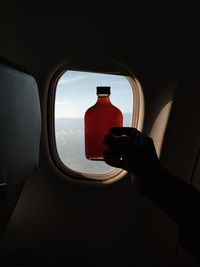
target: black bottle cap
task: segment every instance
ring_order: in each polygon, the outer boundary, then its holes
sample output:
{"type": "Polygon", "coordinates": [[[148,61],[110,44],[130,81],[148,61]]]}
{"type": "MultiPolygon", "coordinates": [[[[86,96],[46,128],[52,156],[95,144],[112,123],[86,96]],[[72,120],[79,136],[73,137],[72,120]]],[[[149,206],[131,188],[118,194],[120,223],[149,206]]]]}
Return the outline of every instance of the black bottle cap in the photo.
{"type": "Polygon", "coordinates": [[[97,89],[97,94],[110,94],[110,91],[111,87],[109,86],[98,86],[96,87],[97,89]]]}

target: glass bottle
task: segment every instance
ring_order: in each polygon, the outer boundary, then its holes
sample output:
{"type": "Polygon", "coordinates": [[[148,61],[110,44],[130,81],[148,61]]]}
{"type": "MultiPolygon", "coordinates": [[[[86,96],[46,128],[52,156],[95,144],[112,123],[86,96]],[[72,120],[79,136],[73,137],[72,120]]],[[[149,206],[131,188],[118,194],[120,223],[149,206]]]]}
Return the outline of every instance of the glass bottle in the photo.
{"type": "Polygon", "coordinates": [[[97,96],[98,96],[96,104],[91,107],[86,111],[84,119],[85,127],[85,155],[87,159],[94,160],[103,160],[103,151],[108,148],[103,144],[104,137],[109,132],[111,127],[122,127],[123,123],[123,116],[121,111],[115,106],[111,103],[110,98],[110,86],[96,86],[97,92],[97,96]]]}

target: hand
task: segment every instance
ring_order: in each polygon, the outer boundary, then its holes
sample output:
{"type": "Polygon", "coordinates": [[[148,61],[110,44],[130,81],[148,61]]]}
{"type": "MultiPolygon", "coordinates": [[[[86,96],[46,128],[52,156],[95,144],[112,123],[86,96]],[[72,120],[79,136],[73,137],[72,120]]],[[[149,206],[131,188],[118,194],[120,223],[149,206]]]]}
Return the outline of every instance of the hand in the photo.
{"type": "Polygon", "coordinates": [[[112,128],[109,134],[105,136],[104,143],[108,148],[104,154],[105,162],[109,165],[114,167],[121,168],[129,172],[134,174],[139,177],[144,177],[152,175],[156,175],[160,172],[161,168],[156,152],[153,140],[149,137],[143,134],[135,128],[127,127],[112,128]]]}

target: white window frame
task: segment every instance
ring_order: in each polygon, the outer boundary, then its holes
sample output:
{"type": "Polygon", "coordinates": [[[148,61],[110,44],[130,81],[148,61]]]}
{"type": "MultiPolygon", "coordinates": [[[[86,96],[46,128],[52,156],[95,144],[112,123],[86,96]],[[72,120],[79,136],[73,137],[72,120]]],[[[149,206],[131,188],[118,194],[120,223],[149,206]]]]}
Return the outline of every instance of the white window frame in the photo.
{"type": "MultiPolygon", "coordinates": [[[[118,168],[114,168],[110,171],[99,174],[84,173],[75,171],[67,167],[62,161],[59,156],[57,149],[56,143],[55,124],[55,118],[54,114],[55,104],[55,99],[57,84],[60,78],[68,69],[64,69],[56,74],[54,80],[53,78],[51,82],[50,99],[50,113],[49,117],[50,133],[50,149],[53,160],[57,167],[68,177],[73,178],[73,180],[78,180],[82,182],[84,181],[90,183],[96,182],[105,184],[114,182],[124,177],[127,173],[127,171],[118,168]]],[[[132,75],[128,76],[124,76],[128,80],[133,91],[133,100],[132,121],[130,127],[134,127],[141,131],[143,127],[144,113],[144,98],[142,88],[138,80],[132,75]]]]}

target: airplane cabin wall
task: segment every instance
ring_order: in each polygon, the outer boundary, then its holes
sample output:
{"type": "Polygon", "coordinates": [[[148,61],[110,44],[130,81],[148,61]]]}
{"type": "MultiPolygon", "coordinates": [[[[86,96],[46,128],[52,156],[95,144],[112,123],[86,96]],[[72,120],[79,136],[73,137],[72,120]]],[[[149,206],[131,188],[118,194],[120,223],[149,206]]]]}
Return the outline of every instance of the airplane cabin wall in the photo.
{"type": "Polygon", "coordinates": [[[121,62],[134,71],[144,90],[145,106],[144,132],[151,135],[154,139],[163,164],[171,171],[187,181],[191,180],[191,175],[198,149],[200,128],[198,124],[198,116],[200,112],[198,102],[199,95],[198,88],[198,75],[194,75],[191,64],[184,70],[187,60],[182,62],[181,54],[172,48],[166,56],[165,51],[157,50],[160,44],[157,39],[149,43],[149,39],[143,36],[139,43],[132,42],[131,37],[127,37],[128,30],[124,32],[122,27],[111,31],[112,27],[106,30],[95,23],[90,23],[86,20],[67,18],[60,18],[52,22],[48,19],[44,20],[26,16],[17,17],[7,17],[4,21],[3,41],[0,45],[1,56],[27,69],[37,80],[40,92],[43,121],[43,126],[41,143],[40,168],[28,181],[5,233],[3,240],[3,247],[17,257],[17,252],[24,257],[34,252],[36,257],[40,257],[48,261],[54,261],[65,258],[66,252],[69,258],[78,255],[84,260],[91,261],[99,260],[99,249],[105,258],[110,259],[114,257],[120,261],[127,260],[140,261],[140,265],[151,262],[155,265],[170,266],[174,259],[177,242],[176,235],[176,227],[170,219],[148,201],[135,194],[129,176],[111,185],[98,187],[78,184],[69,181],[54,165],[49,152],[47,121],[47,98],[50,80],[55,71],[63,64],[83,55],[101,55],[113,58],[121,62]],[[160,121],[166,119],[166,131],[163,131],[163,141],[160,135],[160,121]],[[173,99],[168,123],[167,121],[169,109],[161,110],[173,99]],[[59,27],[59,21],[69,25],[73,24],[72,28],[64,26],[59,27]],[[59,247],[61,251],[54,251],[55,247],[59,247]],[[132,243],[128,245],[131,237],[132,243]],[[89,249],[92,253],[88,254],[89,249]]]}

